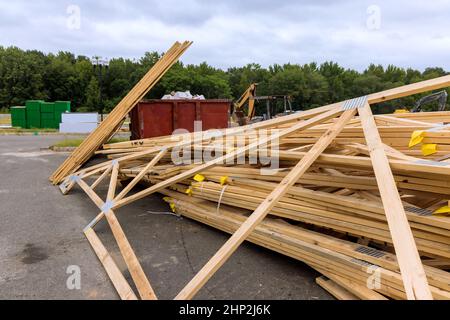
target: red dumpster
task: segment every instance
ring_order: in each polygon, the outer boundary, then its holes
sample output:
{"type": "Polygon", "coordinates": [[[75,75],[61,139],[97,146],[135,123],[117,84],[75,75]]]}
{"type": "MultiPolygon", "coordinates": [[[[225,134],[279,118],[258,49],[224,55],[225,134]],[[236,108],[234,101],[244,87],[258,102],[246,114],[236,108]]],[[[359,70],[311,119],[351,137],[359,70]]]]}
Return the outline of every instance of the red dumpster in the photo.
{"type": "Polygon", "coordinates": [[[176,129],[184,129],[190,132],[194,132],[194,124],[197,120],[202,122],[202,130],[217,129],[228,128],[229,114],[231,104],[231,100],[222,100],[149,100],[140,102],[132,111],[130,114],[131,121],[130,128],[133,140],[138,140],[148,138],[171,135],[176,129]]]}

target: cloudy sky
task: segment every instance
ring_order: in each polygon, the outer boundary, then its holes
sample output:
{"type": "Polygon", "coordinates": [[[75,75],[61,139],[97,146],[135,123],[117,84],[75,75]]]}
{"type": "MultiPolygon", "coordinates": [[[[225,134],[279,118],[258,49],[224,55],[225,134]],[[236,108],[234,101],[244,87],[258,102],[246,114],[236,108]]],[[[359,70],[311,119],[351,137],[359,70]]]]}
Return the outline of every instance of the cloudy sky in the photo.
{"type": "Polygon", "coordinates": [[[176,40],[191,40],[195,43],[182,59],[185,63],[198,63],[205,61],[217,67],[240,66],[253,61],[265,66],[275,63],[303,63],[333,60],[346,67],[362,70],[371,62],[423,69],[429,66],[440,66],[450,71],[450,0],[416,1],[408,0],[389,1],[313,0],[231,0],[227,1],[209,0],[163,0],[159,1],[81,0],[62,1],[54,0],[0,0],[0,46],[14,45],[24,49],[37,49],[47,52],[68,51],[89,56],[98,55],[109,58],[122,56],[137,59],[146,51],[164,51],[176,40]]]}

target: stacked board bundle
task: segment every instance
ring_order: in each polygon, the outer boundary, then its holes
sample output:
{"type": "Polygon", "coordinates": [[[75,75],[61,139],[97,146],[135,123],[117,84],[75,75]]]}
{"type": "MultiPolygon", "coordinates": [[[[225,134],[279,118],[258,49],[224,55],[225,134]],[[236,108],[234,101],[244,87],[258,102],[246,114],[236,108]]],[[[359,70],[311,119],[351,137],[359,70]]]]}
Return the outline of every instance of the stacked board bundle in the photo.
{"type": "Polygon", "coordinates": [[[106,155],[109,159],[102,163],[87,167],[65,178],[60,188],[66,195],[75,185],[80,186],[101,211],[84,231],[122,299],[133,299],[137,297],[94,231],[96,224],[106,217],[141,299],[157,299],[154,292],[116,217],[115,210],[155,193],[161,193],[174,212],[232,234],[230,238],[178,295],[175,299],[191,299],[227,260],[244,241],[249,241],[306,263],[324,276],[316,281],[336,297],[343,299],[450,299],[450,206],[450,161],[446,159],[446,138],[450,130],[444,123],[450,118],[450,112],[412,114],[372,115],[370,105],[436,89],[450,86],[450,75],[242,127],[105,145],[96,153],[106,155]],[[107,198],[103,200],[94,190],[110,176],[107,198]],[[425,152],[417,146],[437,143],[436,152],[425,152]],[[124,187],[116,193],[119,183],[124,187]]]}
{"type": "Polygon", "coordinates": [[[121,101],[101,124],[98,128],[91,133],[83,142],[50,177],[50,181],[56,184],[60,183],[65,177],[75,171],[89,159],[100,146],[108,141],[116,131],[120,129],[125,119],[134,106],[154,87],[162,77],[178,60],[185,51],[191,46],[192,42],[187,41],[183,43],[176,42],[121,101]]]}

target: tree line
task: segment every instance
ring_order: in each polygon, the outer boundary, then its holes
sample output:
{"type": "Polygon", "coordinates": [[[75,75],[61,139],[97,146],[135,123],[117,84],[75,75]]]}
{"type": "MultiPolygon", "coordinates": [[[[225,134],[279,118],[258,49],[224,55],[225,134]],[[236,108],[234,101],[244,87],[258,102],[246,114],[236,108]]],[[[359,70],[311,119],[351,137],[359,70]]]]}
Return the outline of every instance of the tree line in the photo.
{"type": "MultiPolygon", "coordinates": [[[[198,65],[187,65],[180,62],[171,68],[146,98],[157,99],[173,91],[183,91],[190,90],[192,94],[202,94],[209,99],[219,98],[238,99],[251,83],[259,83],[257,95],[291,95],[294,109],[304,110],[416,82],[449,74],[444,69],[437,67],[426,68],[423,72],[411,68],[405,69],[390,65],[386,67],[372,64],[362,72],[344,68],[334,62],[299,64],[272,65],[266,68],[254,63],[241,67],[234,67],[224,70],[212,67],[205,62],[198,65]]],[[[90,58],[67,52],[45,54],[36,50],[25,50],[15,47],[0,47],[0,109],[7,110],[10,106],[24,105],[26,100],[44,100],[48,101],[67,100],[72,101],[73,111],[99,111],[101,106],[105,112],[110,111],[157,61],[162,55],[156,52],[148,52],[138,60],[115,58],[109,61],[109,67],[101,70],[94,66],[90,58]]],[[[374,112],[381,113],[391,112],[397,108],[411,107],[420,96],[415,96],[377,105],[374,112]]],[[[423,108],[430,111],[435,105],[428,105],[423,108]]]]}

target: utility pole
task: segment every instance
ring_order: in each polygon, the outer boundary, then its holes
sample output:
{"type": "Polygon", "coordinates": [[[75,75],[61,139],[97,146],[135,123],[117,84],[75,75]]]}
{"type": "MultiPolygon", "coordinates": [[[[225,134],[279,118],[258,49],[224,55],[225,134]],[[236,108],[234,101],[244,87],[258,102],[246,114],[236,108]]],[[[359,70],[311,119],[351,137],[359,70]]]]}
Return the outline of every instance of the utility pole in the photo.
{"type": "Polygon", "coordinates": [[[98,108],[99,112],[101,116],[101,121],[103,121],[104,108],[103,95],[103,82],[104,78],[108,76],[109,68],[109,61],[98,56],[94,56],[91,61],[94,68],[94,72],[98,73],[97,74],[99,86],[100,100],[100,102],[98,108]]]}

